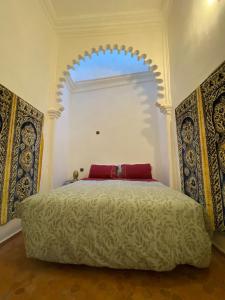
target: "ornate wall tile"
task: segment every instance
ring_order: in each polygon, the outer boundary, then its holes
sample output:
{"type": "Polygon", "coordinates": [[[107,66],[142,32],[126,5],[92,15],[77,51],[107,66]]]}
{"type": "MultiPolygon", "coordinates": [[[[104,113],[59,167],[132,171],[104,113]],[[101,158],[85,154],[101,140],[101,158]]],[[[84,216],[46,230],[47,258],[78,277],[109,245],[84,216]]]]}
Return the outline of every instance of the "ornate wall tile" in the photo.
{"type": "Polygon", "coordinates": [[[200,86],[196,91],[195,91],[176,108],[176,116],[178,141],[182,189],[185,193],[204,205],[211,219],[211,221],[216,230],[221,231],[225,231],[225,61],[221,66],[214,71],[200,86]]]}
{"type": "Polygon", "coordinates": [[[12,115],[13,93],[8,90],[4,86],[0,85],[0,218],[4,211],[3,198],[5,194],[7,191],[7,187],[8,187],[5,181],[5,175],[7,178],[7,167],[9,151],[8,147],[10,134],[10,127],[12,116],[12,115]]]}
{"type": "Polygon", "coordinates": [[[211,183],[211,187],[215,220],[216,229],[223,231],[225,230],[225,155],[225,61],[221,66],[214,71],[200,86],[202,98],[206,137],[209,165],[209,174],[211,183]]]}
{"type": "Polygon", "coordinates": [[[1,206],[1,224],[5,223],[14,217],[16,203],[33,194],[37,193],[40,176],[41,152],[43,118],[43,114],[36,109],[31,105],[15,95],[2,86],[1,88],[2,97],[0,101],[5,105],[0,107],[0,124],[1,136],[0,157],[2,169],[0,169],[1,186],[3,186],[0,204],[1,206]]]}
{"type": "Polygon", "coordinates": [[[185,99],[176,109],[177,132],[178,136],[179,155],[181,180],[182,188],[183,192],[193,198],[198,202],[205,205],[204,200],[204,195],[203,178],[201,164],[201,158],[200,137],[198,116],[197,97],[196,92],[193,92],[190,96],[185,99]]]}

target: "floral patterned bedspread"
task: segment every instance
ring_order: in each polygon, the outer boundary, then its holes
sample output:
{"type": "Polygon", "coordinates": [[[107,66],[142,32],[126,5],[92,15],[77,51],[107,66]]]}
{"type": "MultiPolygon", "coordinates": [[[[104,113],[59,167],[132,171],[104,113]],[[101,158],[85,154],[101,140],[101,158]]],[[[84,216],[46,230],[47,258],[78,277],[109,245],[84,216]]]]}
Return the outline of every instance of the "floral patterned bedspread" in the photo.
{"type": "Polygon", "coordinates": [[[80,181],[54,190],[48,194],[37,194],[26,199],[18,206],[18,213],[22,220],[22,226],[25,242],[27,256],[49,261],[65,263],[82,264],[93,266],[105,266],[113,268],[130,269],[149,269],[159,271],[172,270],[177,264],[189,264],[201,268],[207,267],[210,263],[211,253],[211,241],[205,225],[203,209],[200,205],[186,195],[165,186],[158,182],[147,182],[111,180],[105,181],[80,181]]]}

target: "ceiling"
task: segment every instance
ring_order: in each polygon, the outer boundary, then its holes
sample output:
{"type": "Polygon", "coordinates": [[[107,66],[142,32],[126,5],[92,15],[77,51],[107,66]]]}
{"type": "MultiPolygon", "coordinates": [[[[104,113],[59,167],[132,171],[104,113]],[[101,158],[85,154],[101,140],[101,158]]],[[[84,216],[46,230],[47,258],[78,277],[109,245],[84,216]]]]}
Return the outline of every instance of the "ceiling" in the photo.
{"type": "Polygon", "coordinates": [[[54,13],[57,18],[79,17],[91,15],[97,15],[118,14],[129,12],[143,11],[155,9],[161,10],[163,5],[166,0],[84,0],[86,1],[78,0],[48,0],[54,13]]]}

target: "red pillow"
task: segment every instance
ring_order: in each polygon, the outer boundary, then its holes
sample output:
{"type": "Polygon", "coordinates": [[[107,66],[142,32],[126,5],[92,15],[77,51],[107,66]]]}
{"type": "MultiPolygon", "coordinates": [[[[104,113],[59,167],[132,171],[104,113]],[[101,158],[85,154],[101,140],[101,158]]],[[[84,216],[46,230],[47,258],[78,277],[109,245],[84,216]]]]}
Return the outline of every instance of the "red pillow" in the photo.
{"type": "Polygon", "coordinates": [[[121,176],[122,178],[131,179],[152,179],[151,169],[151,165],[149,164],[123,164],[122,166],[121,164],[122,171],[121,176]]]}
{"type": "Polygon", "coordinates": [[[117,176],[117,167],[114,165],[93,165],[95,164],[91,165],[89,173],[89,178],[116,178],[117,176]]]}

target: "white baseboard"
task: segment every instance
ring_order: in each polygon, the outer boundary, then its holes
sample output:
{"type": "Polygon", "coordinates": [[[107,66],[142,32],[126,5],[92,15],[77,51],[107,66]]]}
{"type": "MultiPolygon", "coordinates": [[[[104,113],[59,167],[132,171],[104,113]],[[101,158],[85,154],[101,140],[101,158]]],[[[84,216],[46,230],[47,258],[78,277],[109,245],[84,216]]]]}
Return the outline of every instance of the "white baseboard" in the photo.
{"type": "Polygon", "coordinates": [[[213,244],[218,250],[224,254],[225,254],[225,250],[224,247],[220,247],[222,246],[216,243],[214,241],[213,244]]]}
{"type": "Polygon", "coordinates": [[[213,238],[213,245],[220,251],[225,254],[225,233],[215,232],[213,238]]]}
{"type": "Polygon", "coordinates": [[[21,220],[19,219],[13,219],[13,220],[4,225],[1,225],[0,228],[0,244],[2,243],[14,235],[21,231],[21,220]]]}

